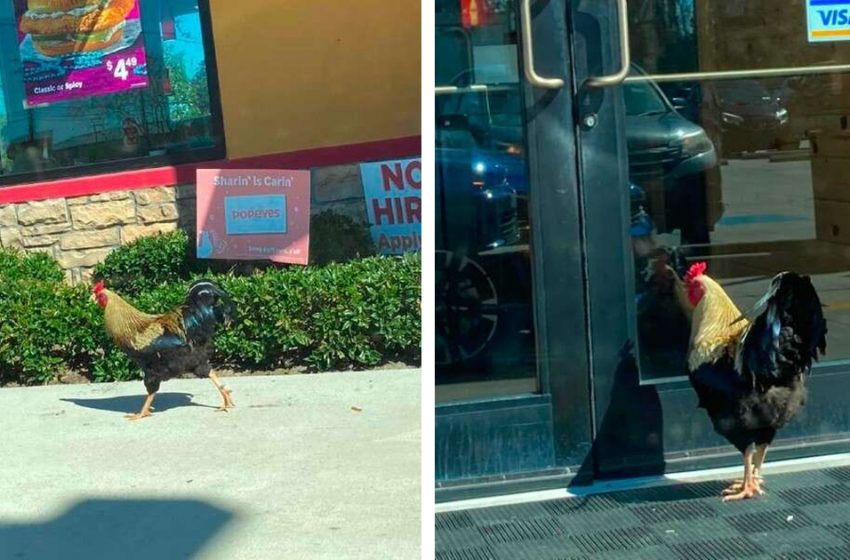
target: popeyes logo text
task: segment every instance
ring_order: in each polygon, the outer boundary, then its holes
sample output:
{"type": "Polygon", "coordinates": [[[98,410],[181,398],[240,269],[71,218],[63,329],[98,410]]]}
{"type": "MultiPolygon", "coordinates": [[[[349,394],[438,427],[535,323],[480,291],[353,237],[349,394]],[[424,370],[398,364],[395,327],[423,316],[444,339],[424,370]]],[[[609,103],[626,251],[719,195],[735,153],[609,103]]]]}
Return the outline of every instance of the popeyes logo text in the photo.
{"type": "Polygon", "coordinates": [[[271,209],[263,209],[241,210],[233,210],[231,213],[231,218],[235,220],[240,219],[263,218],[279,218],[282,214],[281,210],[277,208],[271,209]]]}

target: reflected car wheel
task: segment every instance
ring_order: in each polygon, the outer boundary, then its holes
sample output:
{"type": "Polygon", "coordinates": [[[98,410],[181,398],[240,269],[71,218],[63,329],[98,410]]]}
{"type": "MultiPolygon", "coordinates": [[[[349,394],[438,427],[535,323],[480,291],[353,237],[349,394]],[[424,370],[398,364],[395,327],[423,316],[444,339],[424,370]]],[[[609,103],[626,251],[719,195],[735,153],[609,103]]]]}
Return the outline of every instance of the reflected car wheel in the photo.
{"type": "Polygon", "coordinates": [[[436,294],[435,335],[436,365],[447,365],[469,360],[482,353],[494,337],[498,324],[498,296],[494,283],[483,267],[479,263],[465,255],[447,251],[436,251],[435,274],[436,294]]]}

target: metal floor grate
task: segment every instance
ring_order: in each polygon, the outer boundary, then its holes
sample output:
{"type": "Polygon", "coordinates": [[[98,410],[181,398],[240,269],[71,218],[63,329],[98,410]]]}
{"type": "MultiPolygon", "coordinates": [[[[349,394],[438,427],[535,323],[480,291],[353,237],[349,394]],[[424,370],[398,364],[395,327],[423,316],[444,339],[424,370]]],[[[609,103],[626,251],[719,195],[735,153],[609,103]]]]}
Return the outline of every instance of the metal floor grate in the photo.
{"type": "Polygon", "coordinates": [[[686,483],[589,496],[441,514],[436,517],[437,560],[605,560],[623,558],[658,560],[717,560],[740,558],[754,558],[766,560],[850,560],[850,468],[835,468],[822,471],[767,475],[766,495],[758,499],[735,503],[722,504],[719,494],[729,481],[686,483]]]}
{"type": "Polygon", "coordinates": [[[643,531],[639,528],[629,528],[627,529],[613,529],[571,536],[570,538],[580,549],[589,554],[593,554],[605,552],[631,550],[643,547],[662,544],[656,535],[643,531]]]}
{"type": "Polygon", "coordinates": [[[781,491],[780,494],[785,501],[797,506],[806,506],[850,501],[850,485],[844,484],[833,484],[824,486],[816,487],[799,488],[781,491]]]}
{"type": "Polygon", "coordinates": [[[436,526],[436,530],[454,530],[471,527],[473,526],[473,522],[469,513],[464,511],[459,512],[452,512],[441,515],[437,519],[436,526]]]}
{"type": "Polygon", "coordinates": [[[782,554],[771,556],[772,560],[848,560],[848,549],[843,547],[829,547],[827,548],[817,548],[806,551],[782,554]]]}
{"type": "Polygon", "coordinates": [[[463,549],[454,551],[440,552],[436,552],[436,560],[493,560],[496,558],[493,552],[488,548],[478,548],[474,549],[463,549]]]}
{"type": "Polygon", "coordinates": [[[779,510],[763,512],[747,513],[739,515],[734,515],[725,517],[725,521],[736,528],[746,528],[751,531],[758,531],[765,532],[786,530],[790,528],[799,528],[815,525],[802,511],[795,509],[787,509],[785,510],[779,510]]]}
{"type": "Polygon", "coordinates": [[[555,519],[543,519],[541,520],[520,520],[509,522],[501,523],[480,527],[480,531],[488,542],[497,542],[505,543],[515,541],[545,539],[564,535],[565,531],[555,519]]]}
{"type": "Polygon", "coordinates": [[[850,522],[845,522],[830,526],[829,527],[830,531],[849,545],[850,545],[850,522]]]}
{"type": "Polygon", "coordinates": [[[707,503],[692,501],[683,501],[660,504],[650,504],[633,507],[633,513],[643,522],[648,524],[669,521],[679,521],[714,517],[716,514],[715,510],[707,503]]]}
{"type": "Polygon", "coordinates": [[[764,551],[756,544],[741,538],[718,538],[714,540],[710,540],[672,545],[671,547],[682,560],[710,560],[740,558],[751,558],[763,555],[764,551]]]}
{"type": "Polygon", "coordinates": [[[824,474],[840,482],[846,483],[850,483],[850,467],[846,467],[842,468],[829,469],[825,471],[824,470],[824,474]]]}

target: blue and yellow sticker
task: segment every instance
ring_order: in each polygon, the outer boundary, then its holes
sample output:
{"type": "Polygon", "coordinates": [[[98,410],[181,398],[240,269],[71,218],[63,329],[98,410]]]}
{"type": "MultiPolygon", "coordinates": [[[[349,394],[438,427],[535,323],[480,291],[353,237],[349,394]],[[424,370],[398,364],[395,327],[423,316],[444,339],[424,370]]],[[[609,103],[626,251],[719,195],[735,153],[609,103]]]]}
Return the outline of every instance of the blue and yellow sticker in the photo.
{"type": "Polygon", "coordinates": [[[841,41],[850,40],[850,0],[806,0],[808,35],[808,42],[814,42],[841,41]]]}

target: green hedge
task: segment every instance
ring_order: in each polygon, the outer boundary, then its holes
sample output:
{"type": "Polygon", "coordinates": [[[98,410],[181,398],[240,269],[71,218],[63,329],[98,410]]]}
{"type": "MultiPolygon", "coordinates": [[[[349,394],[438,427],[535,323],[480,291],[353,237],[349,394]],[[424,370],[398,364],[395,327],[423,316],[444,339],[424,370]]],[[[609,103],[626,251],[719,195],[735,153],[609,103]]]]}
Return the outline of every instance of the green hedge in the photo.
{"type": "MultiPolygon", "coordinates": [[[[222,273],[235,270],[250,270],[276,268],[273,264],[265,262],[213,261],[195,258],[195,247],[184,231],[179,230],[170,234],[144,237],[111,253],[104,262],[97,266],[94,273],[96,277],[109,279],[111,287],[123,294],[138,294],[165,284],[177,282],[190,277],[213,272],[222,273]]],[[[356,222],[350,218],[332,211],[324,211],[311,217],[310,254],[310,265],[323,266],[332,263],[341,263],[376,255],[376,250],[367,225],[356,222]]]]}
{"type": "Polygon", "coordinates": [[[376,255],[376,249],[370,233],[368,225],[356,222],[347,216],[327,210],[311,216],[310,229],[310,260],[312,264],[323,265],[333,262],[345,262],[354,258],[363,258],[376,255]]]}
{"type": "MultiPolygon", "coordinates": [[[[398,258],[372,257],[319,267],[268,267],[246,276],[205,270],[189,257],[186,235],[180,232],[146,238],[113,251],[95,274],[141,309],[158,314],[180,303],[190,282],[202,274],[217,281],[232,295],[238,311],[237,320],[216,336],[214,363],[238,369],[269,368],[305,365],[312,371],[371,367],[393,360],[415,365],[420,360],[420,283],[421,263],[417,254],[398,258]]],[[[0,383],[36,384],[50,381],[62,370],[78,371],[96,381],[125,380],[141,375],[116,348],[104,333],[101,310],[90,301],[90,286],[70,286],[63,282],[64,275],[53,260],[42,254],[27,255],[0,249],[0,307],[5,315],[0,321],[0,383]]]]}

